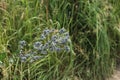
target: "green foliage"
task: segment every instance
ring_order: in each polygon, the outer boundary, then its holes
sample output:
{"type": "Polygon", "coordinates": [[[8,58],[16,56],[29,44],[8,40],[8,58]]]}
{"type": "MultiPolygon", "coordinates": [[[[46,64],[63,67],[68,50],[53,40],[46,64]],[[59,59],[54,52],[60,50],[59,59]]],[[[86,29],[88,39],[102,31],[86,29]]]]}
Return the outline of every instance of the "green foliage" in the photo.
{"type": "Polygon", "coordinates": [[[119,61],[120,57],[120,9],[120,1],[110,0],[2,0],[0,3],[0,51],[1,55],[0,56],[0,60],[4,61],[6,65],[5,66],[7,70],[9,73],[8,79],[12,79],[13,78],[16,80],[18,79],[23,80],[26,78],[29,80],[33,79],[38,80],[74,80],[74,76],[81,80],[103,80],[111,75],[116,66],[116,60],[119,61]],[[39,37],[41,33],[46,27],[48,28],[52,28],[59,29],[63,27],[64,27],[70,32],[71,40],[72,38],[71,51],[72,54],[73,48],[76,55],[76,56],[71,55],[63,53],[64,57],[59,57],[60,55],[59,56],[55,54],[51,55],[47,55],[44,59],[42,59],[39,61],[32,64],[28,64],[26,65],[22,63],[19,63],[19,59],[17,59],[15,64],[9,64],[9,58],[14,56],[18,54],[18,42],[21,40],[26,40],[29,44],[27,45],[31,45],[37,37],[39,37]]]}

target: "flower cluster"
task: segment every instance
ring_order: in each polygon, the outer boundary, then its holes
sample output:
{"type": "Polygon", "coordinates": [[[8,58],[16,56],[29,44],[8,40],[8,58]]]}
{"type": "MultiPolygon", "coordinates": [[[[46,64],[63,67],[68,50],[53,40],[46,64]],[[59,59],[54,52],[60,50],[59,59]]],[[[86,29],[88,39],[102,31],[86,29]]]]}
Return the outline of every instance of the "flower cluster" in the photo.
{"type": "Polygon", "coordinates": [[[20,56],[19,54],[20,60],[21,62],[30,61],[28,62],[33,62],[37,60],[42,58],[49,53],[57,53],[66,52],[70,52],[70,45],[69,47],[70,39],[69,32],[66,32],[68,31],[64,28],[63,28],[59,30],[53,29],[47,29],[43,30],[42,34],[40,36],[39,40],[37,40],[37,41],[33,43],[33,47],[32,52],[30,49],[29,51],[31,52],[25,53],[23,49],[27,44],[25,40],[24,42],[24,40],[19,42],[20,50],[20,56]]]}

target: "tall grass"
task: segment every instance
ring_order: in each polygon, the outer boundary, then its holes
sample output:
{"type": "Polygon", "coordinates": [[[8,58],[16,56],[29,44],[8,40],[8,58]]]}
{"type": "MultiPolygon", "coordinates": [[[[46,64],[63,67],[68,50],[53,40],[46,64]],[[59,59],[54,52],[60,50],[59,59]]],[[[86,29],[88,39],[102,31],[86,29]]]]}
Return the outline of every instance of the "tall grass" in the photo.
{"type": "Polygon", "coordinates": [[[74,80],[77,76],[78,80],[104,80],[108,77],[110,77],[112,73],[115,68],[116,62],[116,58],[118,61],[120,54],[119,56],[120,40],[120,27],[119,2],[115,2],[114,0],[73,0],[75,1],[69,0],[6,0],[0,2],[0,23],[0,54],[1,52],[0,58],[2,61],[6,63],[6,68],[9,72],[7,78],[9,80],[15,79],[15,80],[19,79],[21,80],[25,79],[25,78],[29,80],[33,79],[38,80],[74,80]],[[72,55],[71,57],[67,54],[63,53],[64,57],[63,58],[59,58],[58,56],[53,55],[49,55],[47,56],[43,59],[39,61],[32,64],[24,65],[26,64],[18,64],[19,60],[17,58],[16,63],[16,65],[12,64],[12,65],[8,63],[6,59],[8,59],[16,54],[18,54],[18,42],[21,40],[25,40],[31,45],[37,37],[41,34],[42,30],[46,28],[52,28],[59,29],[63,27],[64,27],[70,32],[71,40],[72,38],[71,51],[73,48],[76,55],[72,55]],[[4,3],[4,8],[3,6],[4,3]]]}
{"type": "MultiPolygon", "coordinates": [[[[110,3],[106,0],[107,1],[101,1],[97,0],[95,1],[91,1],[87,0],[86,2],[84,1],[76,1],[76,3],[75,8],[77,5],[77,7],[74,12],[75,14],[73,23],[75,23],[75,25],[73,25],[73,27],[71,31],[72,35],[76,37],[73,37],[74,43],[75,41],[76,50],[79,56],[77,60],[78,64],[80,65],[77,71],[80,70],[78,73],[79,73],[80,77],[85,78],[85,80],[91,80],[95,79],[104,80],[106,76],[110,76],[115,66],[115,54],[117,50],[114,53],[113,50],[113,45],[116,44],[116,43],[113,39],[113,42],[111,41],[113,38],[113,36],[116,34],[108,35],[111,34],[113,32],[115,32],[114,29],[116,27],[115,24],[119,24],[118,23],[115,18],[116,18],[116,15],[114,15],[114,11],[115,11],[114,7],[111,5],[114,3],[110,3]],[[83,76],[81,75],[84,74],[83,76]],[[112,29],[112,32],[111,31],[112,29]],[[76,36],[77,35],[79,36],[76,36]],[[80,63],[83,63],[81,64],[80,63]]],[[[117,44],[119,44],[119,38],[118,40],[117,44]]],[[[116,40],[118,38],[114,38],[116,40]]],[[[117,35],[119,34],[117,33],[116,33],[117,35]]],[[[115,36],[118,37],[120,36],[115,36]]]]}

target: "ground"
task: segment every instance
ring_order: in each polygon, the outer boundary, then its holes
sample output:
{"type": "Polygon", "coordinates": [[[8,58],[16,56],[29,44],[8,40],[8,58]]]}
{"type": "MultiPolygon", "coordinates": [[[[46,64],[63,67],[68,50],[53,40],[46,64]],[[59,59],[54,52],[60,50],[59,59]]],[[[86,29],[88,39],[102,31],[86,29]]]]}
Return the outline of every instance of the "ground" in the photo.
{"type": "Polygon", "coordinates": [[[120,80],[120,67],[118,68],[117,68],[111,78],[107,80],[120,80]]]}

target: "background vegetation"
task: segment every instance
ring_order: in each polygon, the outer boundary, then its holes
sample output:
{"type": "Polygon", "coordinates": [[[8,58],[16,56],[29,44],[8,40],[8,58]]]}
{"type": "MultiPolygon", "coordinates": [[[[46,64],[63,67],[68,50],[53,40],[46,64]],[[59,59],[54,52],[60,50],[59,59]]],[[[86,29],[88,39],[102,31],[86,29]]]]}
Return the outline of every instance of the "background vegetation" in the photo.
{"type": "Polygon", "coordinates": [[[17,79],[24,80],[32,80],[33,78],[37,80],[74,80],[78,77],[78,80],[104,80],[108,77],[110,77],[116,67],[116,64],[120,62],[120,27],[120,1],[118,0],[63,0],[1,0],[0,3],[0,57],[1,61],[5,63],[5,68],[6,72],[11,71],[7,74],[6,78],[9,80],[19,80],[17,79]],[[73,64],[69,63],[69,61],[67,65],[64,65],[68,59],[67,55],[66,55],[64,60],[60,59],[58,59],[62,62],[60,63],[53,59],[46,58],[30,66],[30,65],[19,64],[17,59],[16,65],[12,64],[12,65],[8,63],[9,58],[15,54],[18,54],[18,42],[21,40],[25,40],[29,43],[32,43],[36,36],[38,38],[42,30],[46,28],[51,28],[60,29],[64,27],[70,32],[71,40],[72,38],[73,49],[76,55],[75,56],[74,61],[72,57],[70,60],[72,59],[73,64]],[[55,64],[52,64],[52,61],[56,61],[55,64]],[[47,66],[46,65],[51,62],[51,65],[47,66]],[[41,76],[39,77],[35,77],[39,75],[41,76]],[[43,66],[46,66],[46,67],[43,68],[43,66]],[[35,75],[32,74],[37,74],[35,75]]]}

